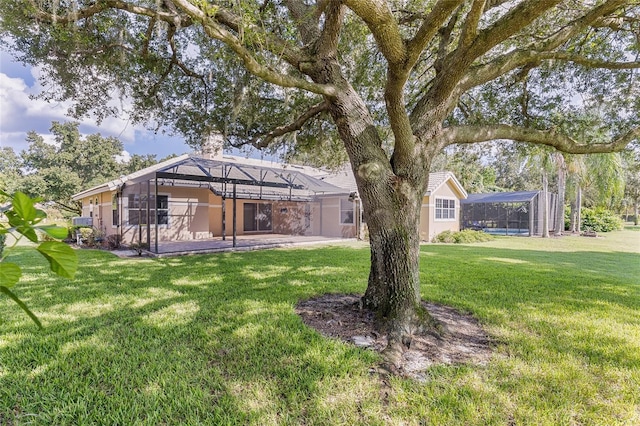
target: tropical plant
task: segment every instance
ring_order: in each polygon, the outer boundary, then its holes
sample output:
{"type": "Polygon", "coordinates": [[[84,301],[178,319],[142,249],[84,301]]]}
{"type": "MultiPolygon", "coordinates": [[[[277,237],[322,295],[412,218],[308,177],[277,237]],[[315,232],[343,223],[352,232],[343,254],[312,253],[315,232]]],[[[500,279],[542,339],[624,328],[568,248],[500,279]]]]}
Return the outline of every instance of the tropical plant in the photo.
{"type": "MultiPolygon", "coordinates": [[[[19,264],[6,260],[12,248],[17,245],[22,238],[26,238],[33,243],[39,243],[38,233],[43,233],[56,239],[66,238],[69,230],[65,227],[41,224],[46,217],[45,212],[36,208],[34,204],[35,200],[18,191],[12,196],[0,190],[0,194],[11,200],[10,205],[1,212],[7,219],[6,223],[0,222],[0,236],[4,245],[5,240],[8,235],[12,236],[14,242],[0,251],[0,292],[12,299],[38,326],[43,326],[37,317],[19,297],[11,290],[19,281],[22,275],[22,270],[19,264]]],[[[76,253],[67,245],[58,241],[43,241],[35,248],[49,263],[50,270],[59,275],[68,278],[74,278],[78,263],[76,253]]]]}
{"type": "Polygon", "coordinates": [[[582,229],[598,232],[610,232],[615,230],[619,230],[623,228],[623,221],[615,213],[602,207],[595,208],[584,208],[582,211],[582,229]]]}

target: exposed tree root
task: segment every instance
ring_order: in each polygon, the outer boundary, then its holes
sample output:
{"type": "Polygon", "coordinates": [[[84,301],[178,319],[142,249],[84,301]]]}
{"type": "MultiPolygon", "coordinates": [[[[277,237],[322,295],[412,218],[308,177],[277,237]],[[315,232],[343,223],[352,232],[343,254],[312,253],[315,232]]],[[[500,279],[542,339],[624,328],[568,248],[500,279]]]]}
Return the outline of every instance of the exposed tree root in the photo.
{"type": "Polygon", "coordinates": [[[328,294],[300,302],[295,309],[306,324],[326,336],[338,338],[356,345],[374,350],[381,353],[385,359],[380,367],[381,373],[411,377],[421,380],[425,379],[425,371],[433,365],[466,363],[483,364],[488,361],[492,353],[491,340],[476,319],[470,315],[462,313],[450,307],[423,302],[423,306],[437,324],[429,325],[420,329],[414,328],[412,333],[399,332],[392,333],[380,327],[373,312],[361,306],[359,295],[328,294]]]}

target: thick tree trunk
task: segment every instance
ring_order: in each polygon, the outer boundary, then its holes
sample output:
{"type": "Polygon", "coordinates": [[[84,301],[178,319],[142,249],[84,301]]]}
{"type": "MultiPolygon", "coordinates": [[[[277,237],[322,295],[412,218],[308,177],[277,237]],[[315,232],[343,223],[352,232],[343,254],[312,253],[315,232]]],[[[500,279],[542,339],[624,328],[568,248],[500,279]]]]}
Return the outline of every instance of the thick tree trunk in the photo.
{"type": "MultiPolygon", "coordinates": [[[[368,217],[368,223],[370,235],[371,264],[367,290],[363,299],[363,304],[367,307],[375,310],[380,319],[384,321],[388,327],[410,334],[414,332],[412,328],[415,322],[416,308],[420,305],[419,254],[420,249],[418,227],[419,204],[415,197],[411,200],[406,200],[400,208],[397,215],[382,214],[377,218],[368,217]]],[[[374,200],[374,204],[378,204],[378,208],[387,209],[389,200],[374,200]]]]}
{"type": "Polygon", "coordinates": [[[393,362],[410,343],[412,334],[426,332],[436,332],[437,324],[421,305],[419,269],[420,247],[418,222],[422,200],[422,193],[416,190],[412,194],[398,192],[390,199],[381,199],[367,200],[370,213],[366,216],[370,234],[371,263],[367,289],[362,300],[364,307],[375,311],[380,330],[387,333],[389,344],[386,351],[387,359],[393,362]]]}
{"type": "Polygon", "coordinates": [[[411,335],[419,331],[436,330],[436,324],[426,310],[421,308],[419,272],[419,239],[418,224],[423,195],[427,185],[429,161],[433,153],[415,149],[413,134],[396,136],[394,156],[398,152],[414,152],[409,163],[403,157],[390,159],[382,147],[382,142],[366,105],[353,89],[339,74],[339,67],[323,66],[313,80],[321,82],[331,82],[341,89],[336,97],[328,98],[329,109],[349,157],[359,191],[365,218],[369,231],[371,262],[368,286],[362,301],[363,308],[370,309],[376,314],[379,329],[388,336],[387,360],[393,363],[411,339],[411,335]]]}

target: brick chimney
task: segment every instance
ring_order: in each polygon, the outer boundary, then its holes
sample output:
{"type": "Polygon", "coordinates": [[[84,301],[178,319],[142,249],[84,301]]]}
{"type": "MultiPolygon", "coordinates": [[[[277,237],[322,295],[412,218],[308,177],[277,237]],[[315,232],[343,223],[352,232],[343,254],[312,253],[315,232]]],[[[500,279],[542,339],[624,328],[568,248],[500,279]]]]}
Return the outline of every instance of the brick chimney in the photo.
{"type": "Polygon", "coordinates": [[[203,137],[202,149],[201,154],[203,158],[209,159],[218,160],[222,159],[223,153],[224,138],[222,134],[217,132],[213,132],[203,137]]]}

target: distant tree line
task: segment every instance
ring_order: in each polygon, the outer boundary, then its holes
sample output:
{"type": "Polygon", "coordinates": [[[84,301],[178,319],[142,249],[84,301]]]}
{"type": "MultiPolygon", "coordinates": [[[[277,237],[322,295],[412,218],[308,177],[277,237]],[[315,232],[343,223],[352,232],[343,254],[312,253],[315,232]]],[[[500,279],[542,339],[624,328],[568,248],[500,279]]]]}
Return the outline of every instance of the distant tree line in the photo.
{"type": "MultiPolygon", "coordinates": [[[[617,153],[573,155],[529,145],[523,145],[510,142],[500,142],[474,145],[454,145],[441,152],[432,165],[432,171],[452,170],[468,193],[541,190],[544,177],[548,179],[549,191],[565,195],[563,205],[570,206],[573,215],[579,206],[606,209],[621,214],[630,214],[637,221],[640,198],[640,150],[631,148],[617,153]]],[[[124,148],[122,142],[116,138],[94,134],[82,137],[77,122],[53,122],[50,130],[54,137],[53,145],[33,130],[27,134],[28,149],[18,154],[9,146],[1,148],[0,165],[0,188],[9,193],[19,191],[55,204],[70,214],[80,214],[79,205],[71,200],[72,195],[90,187],[163,161],[171,156],[158,160],[154,154],[132,155],[125,161],[122,155],[124,148]]],[[[306,162],[302,157],[296,160],[306,162]]]]}
{"type": "Polygon", "coordinates": [[[486,143],[488,144],[451,146],[441,153],[433,163],[432,171],[447,170],[454,172],[464,188],[470,193],[542,190],[545,177],[548,182],[548,190],[559,195],[564,202],[560,205],[570,207],[572,222],[569,229],[576,229],[576,212],[582,207],[597,209],[605,209],[632,218],[637,224],[640,201],[640,148],[631,148],[617,153],[576,155],[563,153],[535,146],[518,144],[510,142],[486,143]]]}
{"type": "Polygon", "coordinates": [[[125,160],[123,143],[118,138],[101,136],[99,133],[86,136],[80,134],[78,122],[53,122],[50,130],[53,137],[53,142],[45,141],[44,137],[31,130],[27,135],[28,148],[18,154],[10,147],[2,147],[0,158],[0,189],[10,194],[20,191],[32,197],[36,197],[45,202],[53,203],[69,216],[79,215],[81,211],[79,204],[71,199],[71,195],[91,187],[155,164],[159,161],[154,154],[141,155],[135,154],[125,160]]]}

